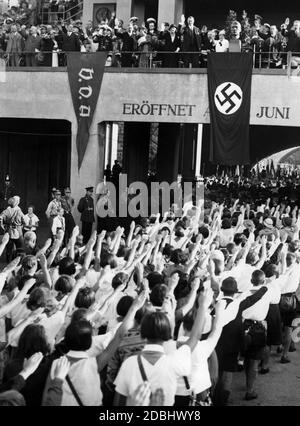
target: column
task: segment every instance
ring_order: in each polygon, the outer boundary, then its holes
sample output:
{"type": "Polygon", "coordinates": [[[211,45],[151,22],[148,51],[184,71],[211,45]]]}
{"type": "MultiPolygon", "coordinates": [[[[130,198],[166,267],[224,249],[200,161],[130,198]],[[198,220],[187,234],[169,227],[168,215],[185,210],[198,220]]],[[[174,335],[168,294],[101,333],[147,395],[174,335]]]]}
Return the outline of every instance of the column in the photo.
{"type": "Polygon", "coordinates": [[[111,148],[111,156],[110,161],[111,167],[113,166],[114,162],[117,158],[118,144],[118,139],[119,127],[117,123],[113,123],[112,126],[111,148]]]}
{"type": "Polygon", "coordinates": [[[148,175],[149,153],[150,129],[150,123],[139,123],[135,122],[131,123],[124,123],[124,151],[123,172],[127,174],[128,184],[137,181],[147,182],[148,175]]]}
{"type": "Polygon", "coordinates": [[[104,152],[105,154],[104,158],[105,158],[104,163],[104,167],[105,169],[107,165],[111,163],[111,148],[112,136],[111,138],[112,132],[112,124],[110,123],[106,123],[105,128],[105,148],[104,152]]]}
{"type": "Polygon", "coordinates": [[[158,23],[165,22],[169,22],[170,24],[175,23],[176,25],[180,22],[180,17],[183,13],[183,0],[159,0],[158,15],[158,23]]]}
{"type": "Polygon", "coordinates": [[[166,123],[160,123],[159,126],[158,142],[157,165],[157,180],[161,182],[161,181],[165,181],[171,183],[177,180],[179,165],[180,132],[180,124],[166,123]]]}
{"type": "Polygon", "coordinates": [[[80,216],[77,210],[77,205],[79,200],[85,193],[85,187],[90,186],[96,187],[103,175],[104,168],[105,150],[106,127],[106,123],[95,123],[90,130],[90,136],[87,148],[80,171],[78,171],[78,160],[76,142],[76,125],[72,123],[72,136],[71,159],[71,184],[72,194],[75,200],[74,216],[76,223],[79,223],[79,218],[80,216]]]}
{"type": "MultiPolygon", "coordinates": [[[[94,5],[95,3],[96,5],[96,0],[84,0],[83,5],[83,14],[82,19],[84,27],[88,22],[88,21],[93,20],[93,11],[94,5]]],[[[102,2],[97,2],[97,3],[101,3],[102,2]]]]}
{"type": "Polygon", "coordinates": [[[183,181],[191,181],[195,178],[196,155],[197,135],[198,125],[192,124],[185,124],[183,127],[183,134],[181,146],[181,170],[183,181]]]}
{"type": "Polygon", "coordinates": [[[203,128],[203,124],[198,124],[198,129],[196,145],[196,151],[195,170],[195,176],[200,176],[201,172],[201,166],[202,150],[202,146],[203,128]]]}
{"type": "Polygon", "coordinates": [[[123,20],[124,22],[124,26],[125,28],[129,21],[129,20],[132,15],[133,0],[117,0],[116,3],[117,3],[116,14],[118,18],[123,20]]]}

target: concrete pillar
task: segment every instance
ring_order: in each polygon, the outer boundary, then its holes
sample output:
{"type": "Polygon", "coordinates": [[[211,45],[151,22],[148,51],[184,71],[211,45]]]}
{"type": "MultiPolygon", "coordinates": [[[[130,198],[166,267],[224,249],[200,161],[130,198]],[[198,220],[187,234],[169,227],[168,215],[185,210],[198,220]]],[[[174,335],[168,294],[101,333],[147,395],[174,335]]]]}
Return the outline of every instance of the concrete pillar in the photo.
{"type": "Polygon", "coordinates": [[[158,19],[159,27],[162,22],[169,22],[170,24],[175,23],[176,25],[180,22],[180,17],[183,13],[183,0],[159,0],[158,15],[158,19]]]}
{"type": "Polygon", "coordinates": [[[195,177],[195,167],[196,163],[195,161],[196,157],[197,135],[198,125],[192,124],[184,124],[183,129],[183,135],[181,147],[181,172],[183,181],[192,181],[195,177]]]}
{"type": "Polygon", "coordinates": [[[118,0],[116,1],[117,5],[116,12],[117,17],[123,20],[124,22],[124,26],[126,27],[127,23],[128,25],[129,20],[132,15],[132,8],[133,0],[118,0]]]}
{"type": "Polygon", "coordinates": [[[105,151],[104,149],[105,154],[104,159],[105,157],[104,164],[104,168],[106,168],[106,165],[111,163],[111,146],[112,124],[110,123],[106,123],[105,126],[105,151]]]}
{"type": "Polygon", "coordinates": [[[96,2],[96,0],[84,0],[83,5],[83,11],[82,20],[84,25],[86,25],[88,21],[93,20],[93,7],[96,2]]]}
{"type": "Polygon", "coordinates": [[[195,176],[200,176],[201,172],[201,166],[202,150],[202,146],[203,128],[203,124],[198,124],[198,129],[196,145],[196,151],[195,170],[195,176]]]}
{"type": "Polygon", "coordinates": [[[124,123],[124,140],[123,171],[127,174],[128,184],[137,181],[147,182],[148,173],[149,157],[150,128],[150,123],[124,123]]]}
{"type": "Polygon", "coordinates": [[[160,123],[159,126],[158,142],[157,165],[157,180],[161,182],[161,181],[165,181],[171,183],[177,180],[179,165],[180,132],[180,124],[166,123],[160,123]]]}
{"type": "Polygon", "coordinates": [[[111,168],[113,165],[115,160],[117,160],[118,143],[118,139],[119,127],[117,123],[113,123],[112,126],[111,148],[111,156],[110,160],[111,168]]]}
{"type": "Polygon", "coordinates": [[[85,193],[85,187],[90,186],[94,186],[95,189],[101,178],[103,178],[105,151],[106,123],[96,124],[91,127],[89,141],[83,162],[80,171],[78,171],[78,160],[76,144],[76,137],[77,125],[72,124],[72,136],[71,159],[71,178],[70,178],[72,194],[75,201],[74,217],[77,224],[79,224],[80,219],[80,215],[77,209],[77,207],[79,200],[85,193]]]}

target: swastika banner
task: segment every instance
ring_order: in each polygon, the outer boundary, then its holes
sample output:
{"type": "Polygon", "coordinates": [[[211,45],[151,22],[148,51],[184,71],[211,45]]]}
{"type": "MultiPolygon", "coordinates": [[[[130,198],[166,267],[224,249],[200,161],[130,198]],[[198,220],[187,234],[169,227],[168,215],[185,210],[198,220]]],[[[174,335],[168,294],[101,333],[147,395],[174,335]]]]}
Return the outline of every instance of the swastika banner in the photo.
{"type": "Polygon", "coordinates": [[[72,96],[73,104],[78,124],[76,143],[78,156],[78,170],[80,169],[87,147],[90,135],[89,131],[93,118],[99,95],[103,77],[107,56],[107,52],[86,53],[72,52],[67,54],[67,62],[69,83],[72,96]]]}
{"type": "Polygon", "coordinates": [[[208,85],[210,116],[211,123],[210,134],[210,161],[216,164],[225,165],[244,165],[250,163],[249,146],[249,128],[252,67],[253,61],[251,53],[210,53],[208,56],[208,85]]]}

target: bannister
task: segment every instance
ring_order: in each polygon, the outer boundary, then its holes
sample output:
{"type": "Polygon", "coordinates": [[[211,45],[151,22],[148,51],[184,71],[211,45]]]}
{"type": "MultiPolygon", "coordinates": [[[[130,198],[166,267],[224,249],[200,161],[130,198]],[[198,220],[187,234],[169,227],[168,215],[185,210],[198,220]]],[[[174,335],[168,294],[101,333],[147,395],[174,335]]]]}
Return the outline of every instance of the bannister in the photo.
{"type": "MultiPolygon", "coordinates": [[[[156,51],[107,51],[108,57],[106,66],[117,68],[146,68],[150,69],[161,68],[207,68],[207,57],[211,53],[207,51],[195,52],[178,52],[156,51]]],[[[58,49],[52,51],[30,52],[25,51],[17,53],[3,52],[0,57],[6,64],[9,68],[13,61],[14,66],[25,67],[28,62],[28,58],[34,58],[33,62],[35,62],[34,66],[66,66],[67,62],[67,52],[58,49]]],[[[258,70],[265,69],[284,70],[289,77],[293,73],[293,69],[297,68],[297,64],[300,64],[300,52],[253,52],[253,68],[258,70]]],[[[87,51],[81,53],[94,54],[94,52],[87,51]]]]}

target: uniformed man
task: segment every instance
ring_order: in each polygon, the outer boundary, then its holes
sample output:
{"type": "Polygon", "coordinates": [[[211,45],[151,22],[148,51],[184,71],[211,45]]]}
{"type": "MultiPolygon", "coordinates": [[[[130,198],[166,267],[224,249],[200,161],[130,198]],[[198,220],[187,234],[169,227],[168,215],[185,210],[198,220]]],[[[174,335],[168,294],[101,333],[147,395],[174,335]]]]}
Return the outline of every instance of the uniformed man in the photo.
{"type": "Polygon", "coordinates": [[[49,225],[50,229],[52,228],[53,220],[58,214],[58,212],[61,208],[62,207],[61,200],[61,191],[59,190],[55,190],[54,195],[54,199],[49,203],[45,213],[48,220],[49,225]]]}
{"type": "Polygon", "coordinates": [[[83,242],[85,244],[87,243],[91,235],[92,231],[92,227],[95,220],[94,213],[94,201],[92,196],[93,194],[93,187],[87,187],[86,190],[86,195],[80,199],[78,206],[78,210],[81,214],[81,215],[83,242]]]}

